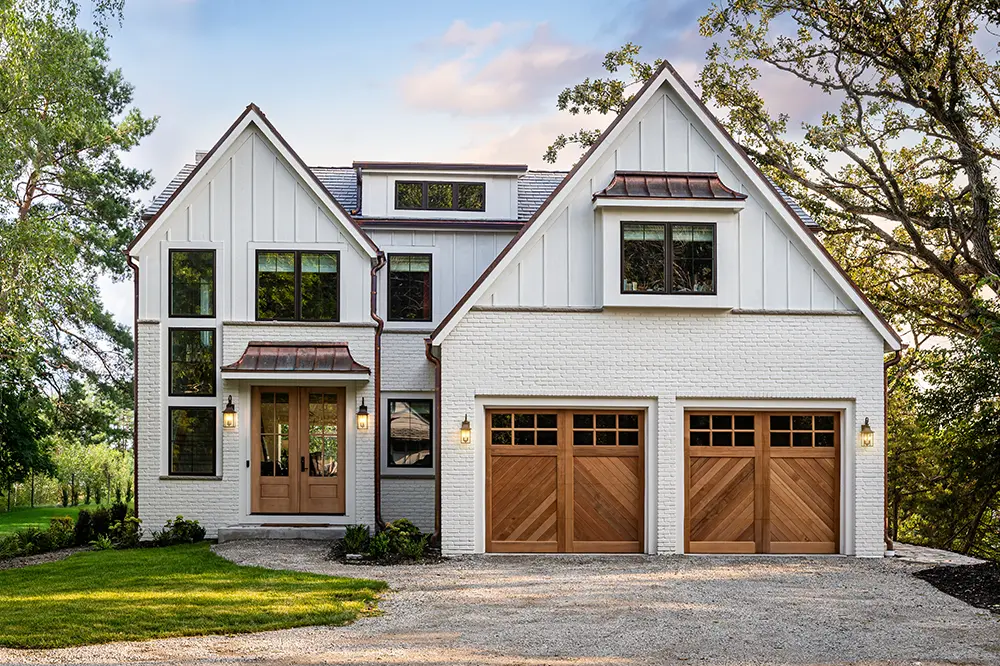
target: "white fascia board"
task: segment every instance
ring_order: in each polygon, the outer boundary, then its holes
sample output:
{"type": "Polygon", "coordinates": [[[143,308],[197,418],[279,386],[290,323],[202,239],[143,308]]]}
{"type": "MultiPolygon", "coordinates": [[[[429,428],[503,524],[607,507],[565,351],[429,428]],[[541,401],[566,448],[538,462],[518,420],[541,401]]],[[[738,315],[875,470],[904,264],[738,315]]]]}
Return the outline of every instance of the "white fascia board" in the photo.
{"type": "MultiPolygon", "coordinates": [[[[790,214],[783,201],[770,185],[752,168],[742,168],[745,178],[751,181],[762,194],[764,198],[785,222],[806,249],[820,264],[826,268],[826,272],[866,317],[884,339],[890,349],[897,351],[901,349],[901,344],[894,332],[887,328],[869,305],[858,295],[856,287],[850,283],[836,267],[830,266],[831,259],[824,254],[817,246],[818,241],[790,214]]],[[[736,150],[729,137],[724,135],[714,120],[708,117],[705,109],[693,100],[687,87],[676,77],[669,67],[664,69],[666,81],[700,123],[713,137],[729,158],[738,165],[744,166],[748,158],[736,150]]]]}
{"type": "Polygon", "coordinates": [[[577,170],[556,195],[542,210],[537,211],[535,220],[516,241],[514,245],[463,303],[461,307],[439,333],[431,339],[431,344],[438,347],[470,310],[489,289],[541,230],[545,225],[549,211],[558,210],[567,200],[588,171],[588,165],[600,159],[646,107],[649,102],[659,92],[670,68],[663,67],[654,82],[649,85],[643,93],[614,126],[610,132],[577,170]]]}
{"type": "Polygon", "coordinates": [[[636,209],[643,208],[684,209],[742,210],[745,206],[745,200],[717,200],[632,198],[598,197],[594,201],[593,206],[595,210],[602,208],[629,208],[636,209]]]}

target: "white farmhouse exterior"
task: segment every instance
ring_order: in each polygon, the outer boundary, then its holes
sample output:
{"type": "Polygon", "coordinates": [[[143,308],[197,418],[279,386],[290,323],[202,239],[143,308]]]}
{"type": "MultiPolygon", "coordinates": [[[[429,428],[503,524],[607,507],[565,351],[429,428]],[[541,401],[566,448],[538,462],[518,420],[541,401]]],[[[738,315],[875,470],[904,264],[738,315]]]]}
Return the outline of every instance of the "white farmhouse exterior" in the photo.
{"type": "Polygon", "coordinates": [[[137,484],[141,519],[153,528],[179,514],[202,521],[211,536],[324,531],[404,517],[439,535],[445,554],[487,552],[829,552],[878,557],[884,550],[883,357],[901,341],[818,243],[808,216],[756,170],[668,64],[663,66],[570,173],[529,171],[522,165],[357,162],[349,168],[308,168],[253,104],[210,150],[184,169],[149,209],[148,224],[127,250],[137,274],[137,484]]]}

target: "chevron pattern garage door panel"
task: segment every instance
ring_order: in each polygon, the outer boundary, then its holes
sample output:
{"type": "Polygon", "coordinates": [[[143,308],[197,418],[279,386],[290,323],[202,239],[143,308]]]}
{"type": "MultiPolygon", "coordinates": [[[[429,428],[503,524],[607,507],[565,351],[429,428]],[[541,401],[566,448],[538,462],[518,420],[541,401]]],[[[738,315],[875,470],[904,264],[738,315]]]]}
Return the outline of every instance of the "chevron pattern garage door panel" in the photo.
{"type": "Polygon", "coordinates": [[[708,553],[724,552],[739,553],[751,553],[755,551],[755,480],[754,457],[692,457],[690,461],[689,526],[690,551],[708,553]]]}
{"type": "Polygon", "coordinates": [[[641,527],[641,491],[638,457],[575,457],[573,463],[573,530],[574,550],[578,552],[597,552],[609,550],[616,552],[640,551],[641,527]]]}
{"type": "Polygon", "coordinates": [[[836,538],[837,505],[836,468],[834,458],[771,457],[770,462],[769,525],[770,553],[835,553],[837,549],[836,538]]]}
{"type": "Polygon", "coordinates": [[[557,457],[537,457],[498,456],[493,458],[491,466],[491,501],[492,549],[497,551],[512,550],[539,552],[557,551],[557,457]]]}

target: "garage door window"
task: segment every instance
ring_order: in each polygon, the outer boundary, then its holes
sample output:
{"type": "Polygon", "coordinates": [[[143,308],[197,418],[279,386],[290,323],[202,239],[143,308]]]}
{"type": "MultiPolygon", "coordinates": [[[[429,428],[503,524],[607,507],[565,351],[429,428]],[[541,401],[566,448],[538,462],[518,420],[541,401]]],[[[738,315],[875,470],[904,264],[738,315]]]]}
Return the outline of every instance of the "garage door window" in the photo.
{"type": "Polygon", "coordinates": [[[536,413],[515,412],[511,413],[491,413],[491,445],[538,446],[556,446],[558,439],[558,415],[554,413],[536,413]]]}
{"type": "Polygon", "coordinates": [[[771,447],[810,447],[829,448],[835,446],[834,415],[783,415],[777,414],[769,416],[770,442],[771,447]]]}
{"type": "Polygon", "coordinates": [[[689,414],[690,446],[747,446],[751,447],[755,445],[755,418],[753,414],[689,414]]]}
{"type": "Polygon", "coordinates": [[[573,442],[574,446],[639,446],[639,414],[587,413],[575,413],[572,418],[573,442]]]}

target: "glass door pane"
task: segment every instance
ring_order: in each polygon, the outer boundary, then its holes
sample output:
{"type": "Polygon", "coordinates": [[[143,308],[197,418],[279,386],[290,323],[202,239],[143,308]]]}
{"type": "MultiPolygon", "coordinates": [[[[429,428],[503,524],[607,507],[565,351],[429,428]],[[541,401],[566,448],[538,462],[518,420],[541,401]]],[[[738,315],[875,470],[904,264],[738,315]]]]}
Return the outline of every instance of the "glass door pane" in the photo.
{"type": "Polygon", "coordinates": [[[308,417],[309,457],[308,468],[309,476],[318,477],[332,477],[338,474],[337,464],[339,441],[338,404],[336,392],[310,392],[308,402],[308,417]]]}
{"type": "Polygon", "coordinates": [[[278,476],[287,477],[289,473],[289,437],[290,397],[288,392],[272,392],[261,392],[260,407],[260,444],[261,450],[260,475],[270,477],[278,476]]]}

